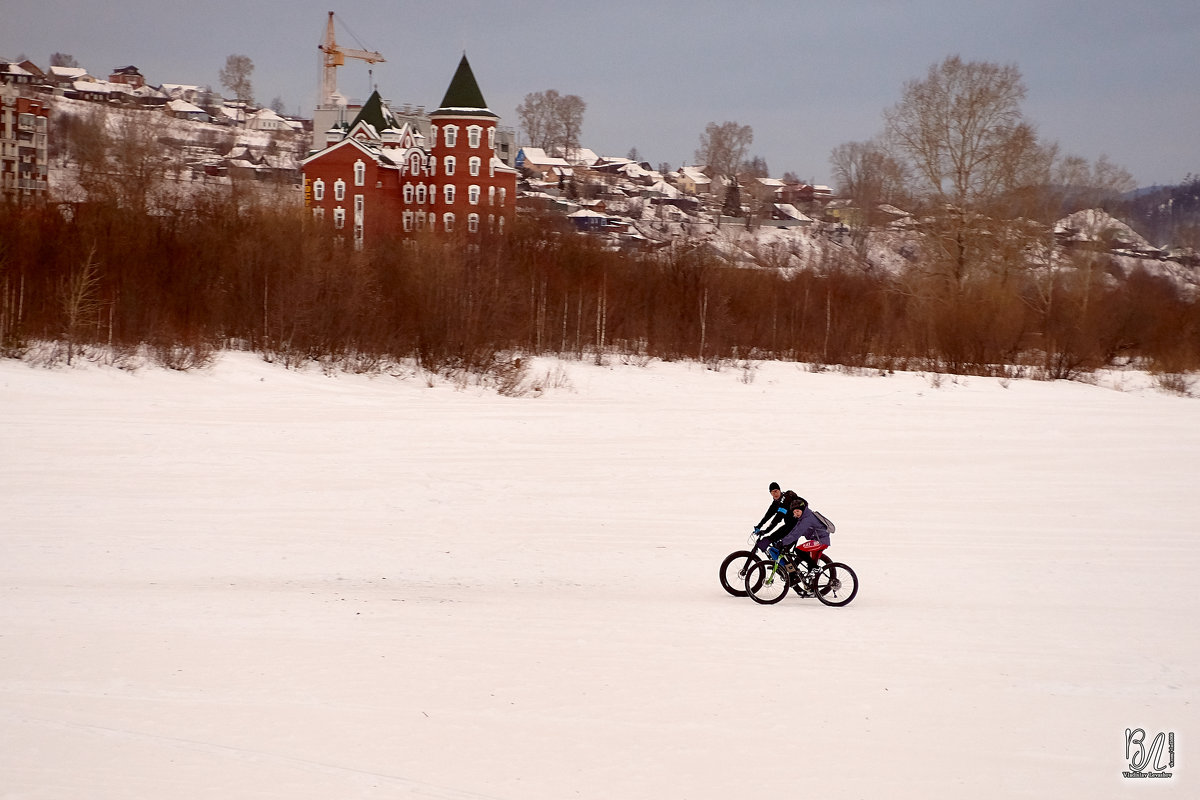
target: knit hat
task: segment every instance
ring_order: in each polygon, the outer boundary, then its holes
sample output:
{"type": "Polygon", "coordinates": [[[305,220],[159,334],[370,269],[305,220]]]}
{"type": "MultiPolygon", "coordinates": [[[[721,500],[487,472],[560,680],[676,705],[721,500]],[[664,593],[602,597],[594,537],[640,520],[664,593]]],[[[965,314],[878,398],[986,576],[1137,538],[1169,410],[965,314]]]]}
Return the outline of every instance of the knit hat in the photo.
{"type": "Polygon", "coordinates": [[[775,491],[780,490],[780,485],[776,482],[771,482],[769,486],[769,491],[775,491]]]}

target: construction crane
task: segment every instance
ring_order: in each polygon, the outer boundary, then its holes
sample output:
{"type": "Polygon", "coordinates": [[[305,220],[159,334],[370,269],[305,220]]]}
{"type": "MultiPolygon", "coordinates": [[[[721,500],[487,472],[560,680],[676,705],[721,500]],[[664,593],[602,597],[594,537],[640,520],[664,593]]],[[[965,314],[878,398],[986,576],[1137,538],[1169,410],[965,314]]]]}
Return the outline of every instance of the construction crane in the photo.
{"type": "Polygon", "coordinates": [[[346,57],[365,61],[370,64],[387,61],[379,52],[360,49],[345,48],[338,45],[335,40],[334,12],[330,10],[324,40],[317,48],[324,53],[320,104],[324,106],[333,105],[337,87],[336,69],[345,63],[346,57]]]}

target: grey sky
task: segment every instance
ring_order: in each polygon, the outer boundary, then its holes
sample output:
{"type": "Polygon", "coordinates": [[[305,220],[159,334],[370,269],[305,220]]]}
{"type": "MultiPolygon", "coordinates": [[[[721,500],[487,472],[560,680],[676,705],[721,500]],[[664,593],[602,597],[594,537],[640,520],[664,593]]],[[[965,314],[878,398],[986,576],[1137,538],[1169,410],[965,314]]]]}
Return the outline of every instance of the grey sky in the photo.
{"type": "MultiPolygon", "coordinates": [[[[339,43],[382,51],[388,61],[374,66],[374,82],[390,102],[437,105],[465,49],[490,107],[515,127],[515,108],[527,93],[549,89],[580,95],[587,102],[582,143],[603,155],[625,155],[633,146],[651,163],[690,164],[706,122],[733,120],[755,129],[751,154],[764,156],[775,177],[788,170],[816,183],[830,182],[829,153],[839,143],[870,138],[881,129],[883,110],[898,101],[903,85],[948,55],[1018,65],[1029,90],[1024,110],[1045,140],[1058,142],[1062,151],[1094,160],[1102,154],[1131,171],[1139,184],[1175,183],[1200,172],[1200,1],[1151,0],[1138,4],[1108,0],[1051,0],[870,2],[619,0],[591,3],[482,0],[363,0],[277,3],[120,0],[103,10],[84,0],[0,0],[0,57],[28,56],[44,68],[52,51],[66,52],[102,78],[114,67],[136,64],[149,81],[219,86],[218,73],[229,53],[252,58],[255,98],[265,104],[280,96],[289,112],[310,115],[318,92],[320,42],[329,9],[337,13],[339,43]]],[[[342,93],[362,99],[371,87],[366,64],[350,60],[338,73],[342,93]]]]}

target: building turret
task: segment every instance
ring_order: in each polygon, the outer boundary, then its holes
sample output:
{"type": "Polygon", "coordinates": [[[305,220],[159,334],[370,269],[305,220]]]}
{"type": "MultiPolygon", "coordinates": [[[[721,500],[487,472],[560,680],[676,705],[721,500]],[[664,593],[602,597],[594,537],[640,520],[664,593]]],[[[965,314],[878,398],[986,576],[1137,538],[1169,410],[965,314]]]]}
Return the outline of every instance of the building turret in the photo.
{"type": "Polygon", "coordinates": [[[464,53],[439,108],[429,114],[432,122],[431,153],[435,161],[438,186],[437,199],[434,205],[435,223],[439,230],[475,232],[502,230],[506,219],[511,220],[515,200],[517,172],[505,165],[495,156],[497,115],[488,108],[468,61],[464,53]]]}

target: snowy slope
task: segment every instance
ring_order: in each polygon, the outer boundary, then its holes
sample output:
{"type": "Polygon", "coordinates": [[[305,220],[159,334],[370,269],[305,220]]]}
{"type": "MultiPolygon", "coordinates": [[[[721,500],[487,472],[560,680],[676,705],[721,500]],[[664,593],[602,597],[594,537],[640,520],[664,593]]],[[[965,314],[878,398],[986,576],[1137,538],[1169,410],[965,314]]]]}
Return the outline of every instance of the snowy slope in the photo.
{"type": "Polygon", "coordinates": [[[568,362],[571,387],[524,400],[406,380],[290,372],[243,355],[227,355],[209,372],[43,370],[0,360],[0,770],[2,798],[546,798],[720,798],[762,793],[811,797],[1197,797],[1200,562],[1194,496],[1200,477],[1200,404],[1143,388],[1134,376],[1117,388],[1076,384],[814,374],[787,363],[718,372],[687,364],[600,367],[568,362]],[[839,524],[830,553],[856,567],[862,590],[844,610],[792,598],[768,608],[723,593],[715,572],[765,509],[770,479],[798,491],[839,524]],[[1156,781],[1124,780],[1126,728],[1176,733],[1175,777],[1156,781]]]}

